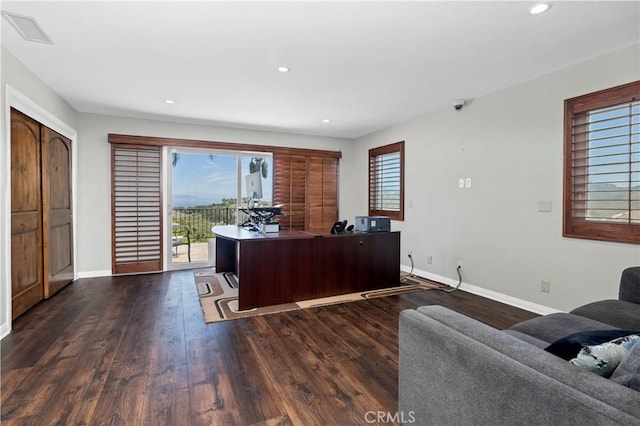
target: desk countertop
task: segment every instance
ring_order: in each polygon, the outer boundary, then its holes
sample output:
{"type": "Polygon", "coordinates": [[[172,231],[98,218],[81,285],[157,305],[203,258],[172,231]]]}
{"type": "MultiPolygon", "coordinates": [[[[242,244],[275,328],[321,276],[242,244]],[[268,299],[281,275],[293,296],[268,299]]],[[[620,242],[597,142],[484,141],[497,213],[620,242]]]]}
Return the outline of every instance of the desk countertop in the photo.
{"type": "Polygon", "coordinates": [[[265,233],[258,231],[252,231],[237,225],[225,225],[223,226],[214,226],[212,229],[213,233],[220,237],[235,240],[245,240],[268,239],[291,239],[312,238],[321,235],[315,233],[293,230],[284,230],[274,233],[265,233]]]}
{"type": "MultiPolygon", "coordinates": [[[[364,235],[379,234],[376,232],[371,233],[361,232],[351,232],[339,234],[332,234],[328,231],[310,231],[288,230],[283,230],[273,233],[264,233],[260,231],[251,231],[239,225],[222,225],[214,226],[211,230],[218,236],[228,239],[240,241],[241,240],[253,240],[276,239],[299,239],[319,237],[340,237],[354,235],[364,235]]],[[[399,233],[399,231],[390,231],[389,233],[399,233]]],[[[383,234],[386,232],[379,232],[383,234]]]]}

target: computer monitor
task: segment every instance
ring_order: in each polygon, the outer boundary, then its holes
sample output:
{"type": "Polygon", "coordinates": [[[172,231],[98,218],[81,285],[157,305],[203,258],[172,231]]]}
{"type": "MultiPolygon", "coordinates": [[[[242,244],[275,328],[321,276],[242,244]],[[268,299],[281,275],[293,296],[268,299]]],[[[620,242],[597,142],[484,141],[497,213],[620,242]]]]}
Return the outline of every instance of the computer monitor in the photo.
{"type": "Polygon", "coordinates": [[[261,175],[260,171],[258,171],[245,175],[246,182],[246,193],[248,198],[262,199],[263,195],[262,192],[261,175]]]}

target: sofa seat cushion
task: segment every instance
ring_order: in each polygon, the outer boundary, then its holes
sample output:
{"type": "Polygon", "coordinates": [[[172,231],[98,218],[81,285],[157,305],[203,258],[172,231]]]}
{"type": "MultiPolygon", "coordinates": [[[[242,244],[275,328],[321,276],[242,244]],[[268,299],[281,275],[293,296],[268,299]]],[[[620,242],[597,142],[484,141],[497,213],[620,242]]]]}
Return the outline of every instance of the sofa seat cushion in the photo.
{"type": "Polygon", "coordinates": [[[564,313],[554,313],[524,321],[517,324],[510,328],[511,329],[534,337],[549,343],[554,342],[571,334],[584,331],[601,330],[610,330],[618,328],[583,316],[564,313]]]}
{"type": "Polygon", "coordinates": [[[591,303],[574,309],[571,314],[577,315],[605,323],[618,328],[640,330],[640,305],[635,303],[624,301],[611,299],[591,303]]]}
{"type": "Polygon", "coordinates": [[[544,349],[550,344],[542,340],[532,336],[515,330],[508,329],[506,330],[501,330],[505,333],[524,341],[535,346],[539,348],[544,349]]]}

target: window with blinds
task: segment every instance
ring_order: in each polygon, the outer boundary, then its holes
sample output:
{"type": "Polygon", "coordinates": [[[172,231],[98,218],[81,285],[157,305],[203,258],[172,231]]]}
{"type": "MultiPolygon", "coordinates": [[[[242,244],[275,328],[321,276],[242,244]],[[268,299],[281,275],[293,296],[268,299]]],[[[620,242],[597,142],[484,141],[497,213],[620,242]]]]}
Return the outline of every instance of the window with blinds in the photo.
{"type": "Polygon", "coordinates": [[[369,150],[369,215],[374,216],[388,216],[392,219],[397,220],[404,220],[404,141],[396,143],[372,149],[369,150]]]}
{"type": "Polygon", "coordinates": [[[161,147],[155,146],[112,144],[112,269],[114,274],[132,273],[158,271],[162,271],[162,229],[161,210],[162,206],[161,191],[161,147]]]}
{"type": "Polygon", "coordinates": [[[640,82],[626,85],[565,101],[565,236],[634,243],[640,242],[640,82]]]}

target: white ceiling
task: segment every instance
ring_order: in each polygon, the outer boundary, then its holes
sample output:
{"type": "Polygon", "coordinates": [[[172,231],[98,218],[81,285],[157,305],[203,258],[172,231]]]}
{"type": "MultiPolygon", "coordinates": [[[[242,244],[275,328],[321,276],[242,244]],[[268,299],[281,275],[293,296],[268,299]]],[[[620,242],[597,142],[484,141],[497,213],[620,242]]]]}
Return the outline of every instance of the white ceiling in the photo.
{"type": "Polygon", "coordinates": [[[475,98],[619,48],[640,42],[640,2],[587,1],[583,2],[555,1],[548,13],[532,17],[527,11],[535,2],[523,1],[491,2],[428,1],[424,2],[307,2],[94,2],[29,2],[1,1],[2,10],[34,17],[55,44],[51,45],[24,41],[2,17],[2,44],[78,111],[237,127],[354,138],[435,110],[451,106],[455,98],[475,98]],[[285,75],[275,69],[282,64],[292,69],[285,75]],[[163,100],[172,99],[176,103],[169,105],[163,100]]]}

